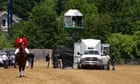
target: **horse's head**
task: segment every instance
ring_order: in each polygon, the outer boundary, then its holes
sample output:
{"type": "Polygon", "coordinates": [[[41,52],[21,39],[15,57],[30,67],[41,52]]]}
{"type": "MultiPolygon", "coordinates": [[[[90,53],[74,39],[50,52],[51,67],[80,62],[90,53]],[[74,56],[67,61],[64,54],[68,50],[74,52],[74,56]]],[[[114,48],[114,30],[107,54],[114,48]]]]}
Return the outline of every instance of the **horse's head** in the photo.
{"type": "Polygon", "coordinates": [[[19,53],[25,53],[24,46],[24,44],[22,43],[20,43],[19,53]]]}
{"type": "Polygon", "coordinates": [[[22,48],[24,47],[24,43],[21,42],[20,45],[22,48]]]}

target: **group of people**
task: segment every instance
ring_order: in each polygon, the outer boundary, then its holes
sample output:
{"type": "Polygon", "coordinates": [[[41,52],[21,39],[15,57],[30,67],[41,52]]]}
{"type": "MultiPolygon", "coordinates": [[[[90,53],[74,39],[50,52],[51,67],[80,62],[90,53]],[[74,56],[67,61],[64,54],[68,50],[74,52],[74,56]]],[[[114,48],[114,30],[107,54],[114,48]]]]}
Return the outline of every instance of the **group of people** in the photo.
{"type": "Polygon", "coordinates": [[[10,53],[9,52],[5,52],[7,53],[2,56],[3,66],[5,69],[10,67],[15,64],[15,56],[10,55],[10,53]]]}
{"type": "MultiPolygon", "coordinates": [[[[6,69],[12,67],[16,68],[15,57],[16,56],[12,56],[8,53],[4,54],[2,57],[2,61],[4,69],[6,69]]],[[[26,65],[27,63],[27,67],[31,67],[29,68],[33,69],[34,61],[34,55],[35,54],[32,53],[28,54],[28,57],[26,65]]]]}
{"type": "MultiPolygon", "coordinates": [[[[52,56],[53,62],[53,67],[56,68],[63,68],[62,59],[62,55],[59,53],[55,54],[57,53],[53,53],[53,58],[52,56]]],[[[47,53],[46,57],[45,55],[46,61],[46,67],[49,68],[50,64],[50,58],[51,60],[49,53],[47,53]]]]}

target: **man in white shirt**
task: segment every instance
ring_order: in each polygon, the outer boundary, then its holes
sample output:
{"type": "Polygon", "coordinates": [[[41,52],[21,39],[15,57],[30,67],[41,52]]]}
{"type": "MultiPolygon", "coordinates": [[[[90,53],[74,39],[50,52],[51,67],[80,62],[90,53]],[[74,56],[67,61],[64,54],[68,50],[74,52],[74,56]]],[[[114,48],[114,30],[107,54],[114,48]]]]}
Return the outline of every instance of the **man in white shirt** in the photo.
{"type": "Polygon", "coordinates": [[[104,55],[106,56],[102,56],[103,58],[104,69],[107,70],[109,70],[109,66],[110,56],[107,54],[104,55]]]}

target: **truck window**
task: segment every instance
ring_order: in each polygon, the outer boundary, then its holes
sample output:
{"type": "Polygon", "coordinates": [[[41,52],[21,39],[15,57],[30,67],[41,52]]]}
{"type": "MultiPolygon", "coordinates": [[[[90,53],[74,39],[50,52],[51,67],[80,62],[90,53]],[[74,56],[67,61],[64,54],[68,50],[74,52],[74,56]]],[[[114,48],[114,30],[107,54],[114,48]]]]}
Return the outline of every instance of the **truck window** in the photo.
{"type": "Polygon", "coordinates": [[[90,51],[85,51],[84,54],[89,55],[99,55],[99,52],[97,51],[92,51],[94,50],[90,51]]]}

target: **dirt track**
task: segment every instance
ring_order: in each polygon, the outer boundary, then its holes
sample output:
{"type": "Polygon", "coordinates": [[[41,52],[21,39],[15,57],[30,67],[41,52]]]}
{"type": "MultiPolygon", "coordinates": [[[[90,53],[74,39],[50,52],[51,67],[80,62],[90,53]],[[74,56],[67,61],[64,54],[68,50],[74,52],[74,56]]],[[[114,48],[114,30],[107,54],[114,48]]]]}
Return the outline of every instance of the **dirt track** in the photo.
{"type": "Polygon", "coordinates": [[[0,68],[0,84],[140,84],[140,65],[134,66],[122,65],[124,66],[117,66],[116,69],[117,67],[116,71],[111,71],[113,70],[108,71],[102,70],[85,70],[67,69],[55,69],[51,68],[47,69],[44,62],[36,62],[35,65],[34,69],[32,69],[26,68],[25,75],[25,77],[23,78],[19,78],[18,75],[18,69],[10,68],[12,69],[6,69],[0,68]]]}

